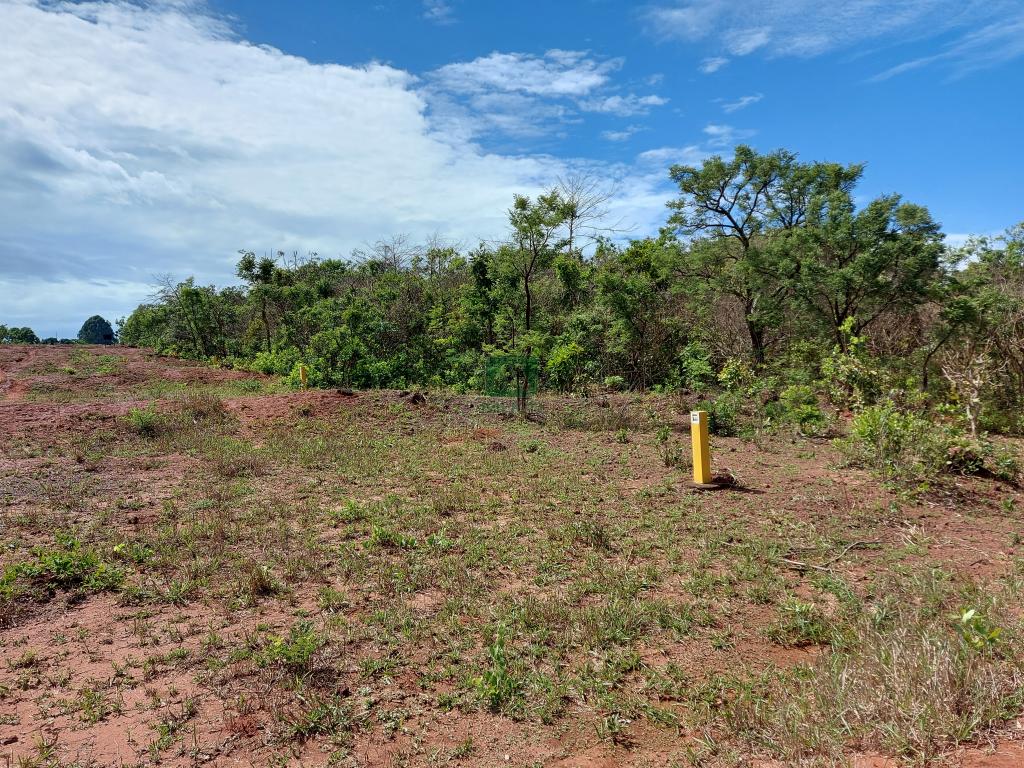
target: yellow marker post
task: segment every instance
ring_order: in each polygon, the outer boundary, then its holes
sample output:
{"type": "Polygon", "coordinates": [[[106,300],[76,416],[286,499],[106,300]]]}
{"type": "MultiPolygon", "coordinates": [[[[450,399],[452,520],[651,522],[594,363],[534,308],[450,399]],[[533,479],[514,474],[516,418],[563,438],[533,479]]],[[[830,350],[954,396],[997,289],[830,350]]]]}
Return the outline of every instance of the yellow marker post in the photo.
{"type": "Polygon", "coordinates": [[[708,413],[704,411],[692,411],[691,416],[691,434],[693,461],[693,483],[699,486],[712,485],[711,462],[708,427],[708,413]]]}
{"type": "Polygon", "coordinates": [[[301,383],[302,389],[307,389],[307,370],[305,364],[300,364],[299,369],[301,383]]]}

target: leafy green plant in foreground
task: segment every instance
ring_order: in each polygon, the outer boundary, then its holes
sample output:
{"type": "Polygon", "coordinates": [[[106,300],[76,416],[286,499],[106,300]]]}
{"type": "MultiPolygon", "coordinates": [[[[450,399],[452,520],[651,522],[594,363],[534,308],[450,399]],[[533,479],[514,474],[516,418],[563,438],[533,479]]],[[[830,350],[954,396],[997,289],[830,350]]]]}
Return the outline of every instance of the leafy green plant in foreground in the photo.
{"type": "Polygon", "coordinates": [[[481,697],[492,711],[502,711],[507,708],[520,691],[519,681],[510,672],[506,645],[505,630],[499,627],[492,641],[487,647],[488,668],[481,675],[473,680],[474,685],[481,697]]]}
{"type": "Polygon", "coordinates": [[[67,534],[58,534],[56,548],[37,547],[33,551],[33,560],[7,566],[0,577],[0,597],[12,597],[18,590],[19,585],[97,591],[116,590],[124,581],[124,573],[119,567],[104,560],[96,550],[83,546],[76,538],[67,534]]]}

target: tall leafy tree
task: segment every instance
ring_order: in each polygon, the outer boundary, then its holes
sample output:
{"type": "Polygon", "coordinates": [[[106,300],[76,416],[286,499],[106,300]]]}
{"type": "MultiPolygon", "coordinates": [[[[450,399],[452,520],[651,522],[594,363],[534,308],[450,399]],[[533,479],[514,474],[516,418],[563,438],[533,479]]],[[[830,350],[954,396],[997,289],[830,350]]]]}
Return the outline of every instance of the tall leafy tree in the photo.
{"type": "Polygon", "coordinates": [[[971,311],[960,324],[960,333],[954,338],[968,345],[979,339],[992,349],[993,357],[1001,362],[1002,398],[1006,407],[1018,407],[1024,403],[1024,221],[998,236],[973,238],[956,254],[962,267],[955,275],[957,289],[953,306],[966,305],[971,311]]]}
{"type": "Polygon", "coordinates": [[[664,312],[668,302],[671,282],[670,259],[663,244],[651,239],[633,241],[622,252],[606,249],[597,280],[598,289],[601,302],[613,319],[612,326],[613,347],[622,349],[628,361],[631,383],[639,389],[644,389],[651,383],[653,361],[666,352],[664,343],[668,326],[664,312]]]}
{"type": "Polygon", "coordinates": [[[559,236],[571,211],[561,195],[556,189],[532,199],[516,194],[512,208],[508,212],[510,231],[509,242],[499,249],[498,256],[505,273],[513,278],[521,290],[522,304],[522,329],[517,338],[514,330],[511,345],[518,360],[516,371],[517,404],[520,412],[525,412],[529,385],[529,370],[531,357],[540,340],[535,332],[535,283],[540,273],[550,267],[559,251],[564,245],[559,236]]]}
{"type": "Polygon", "coordinates": [[[0,342],[19,344],[39,344],[40,340],[36,333],[30,327],[10,327],[0,326],[0,342]]]}
{"type": "Polygon", "coordinates": [[[266,257],[257,259],[253,251],[242,251],[240,260],[237,266],[236,274],[250,286],[250,298],[254,300],[257,305],[262,328],[265,351],[270,353],[272,345],[272,331],[270,317],[270,304],[276,292],[274,282],[276,271],[276,263],[272,258],[266,257]]]}
{"type": "Polygon", "coordinates": [[[110,323],[102,317],[98,315],[94,315],[87,319],[79,331],[77,337],[79,341],[89,344],[106,345],[114,344],[116,339],[113,329],[110,323]]]}
{"type": "Polygon", "coordinates": [[[835,342],[842,346],[849,337],[842,329],[846,327],[857,336],[884,313],[911,309],[924,302],[938,273],[943,250],[941,229],[924,207],[902,201],[899,195],[888,195],[873,200],[860,211],[856,210],[851,189],[833,189],[812,201],[805,225],[794,231],[785,243],[796,263],[791,283],[796,294],[809,311],[822,322],[835,342]]]}
{"type": "Polygon", "coordinates": [[[667,204],[673,212],[668,219],[667,231],[676,236],[705,238],[702,242],[694,242],[679,267],[682,278],[704,280],[718,293],[732,297],[740,304],[754,362],[764,363],[770,330],[779,323],[788,291],[787,277],[794,267],[784,250],[774,247],[777,234],[803,226],[814,200],[820,198],[827,190],[850,188],[861,172],[861,167],[822,163],[805,164],[798,162],[795,154],[781,149],[762,155],[748,146],[739,145],[730,160],[714,155],[700,166],[672,165],[670,175],[679,188],[680,196],[667,204]]]}

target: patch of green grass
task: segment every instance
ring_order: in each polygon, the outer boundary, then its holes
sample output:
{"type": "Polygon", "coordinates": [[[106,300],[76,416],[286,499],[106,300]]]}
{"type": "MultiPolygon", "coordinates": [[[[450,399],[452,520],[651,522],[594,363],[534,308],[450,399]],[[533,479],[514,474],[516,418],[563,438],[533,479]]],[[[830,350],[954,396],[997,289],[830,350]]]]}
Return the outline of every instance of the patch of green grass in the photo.
{"type": "Polygon", "coordinates": [[[293,674],[301,676],[311,672],[318,652],[326,645],[326,640],[316,631],[311,622],[301,621],[293,625],[287,636],[271,635],[265,646],[256,654],[255,659],[260,666],[279,666],[293,674]]]}
{"type": "Polygon", "coordinates": [[[125,418],[125,422],[130,429],[137,434],[144,437],[154,437],[158,432],[162,422],[160,414],[156,411],[155,403],[152,403],[144,408],[133,407],[129,411],[125,418]]]}
{"type": "Polygon", "coordinates": [[[0,578],[0,598],[10,599],[16,595],[21,588],[48,588],[79,589],[89,592],[113,591],[118,589],[124,581],[124,573],[122,569],[104,559],[95,549],[84,546],[71,534],[57,534],[57,547],[51,548],[37,547],[32,550],[33,560],[6,566],[0,578]]]}
{"type": "Polygon", "coordinates": [[[826,618],[815,604],[792,597],[787,597],[779,606],[780,618],[765,633],[775,643],[788,647],[822,644],[830,640],[830,626],[826,618]]]}
{"type": "Polygon", "coordinates": [[[302,742],[316,736],[330,736],[337,744],[340,738],[347,742],[357,724],[352,705],[339,695],[322,696],[317,694],[309,695],[301,692],[297,697],[297,706],[295,710],[287,712],[284,719],[288,729],[289,737],[302,742]]]}
{"type": "Polygon", "coordinates": [[[510,672],[508,655],[506,645],[505,630],[499,626],[492,641],[486,648],[487,666],[481,675],[473,679],[473,684],[481,698],[493,712],[501,712],[510,709],[521,690],[522,682],[510,672]]]}
{"type": "Polygon", "coordinates": [[[418,543],[414,536],[408,535],[380,525],[372,525],[369,542],[373,546],[384,548],[401,549],[413,549],[417,547],[418,543]]]}
{"type": "MultiPolygon", "coordinates": [[[[788,762],[817,758],[836,759],[852,747],[895,755],[919,764],[928,764],[944,753],[1019,715],[1024,707],[1024,673],[1020,627],[1008,621],[994,594],[986,597],[987,608],[951,609],[950,602],[963,599],[962,594],[944,592],[941,607],[934,602],[938,594],[929,583],[920,582],[891,590],[877,605],[864,607],[848,621],[832,647],[817,662],[753,681],[731,696],[727,718],[736,734],[758,749],[765,749],[788,762]]],[[[800,634],[818,636],[806,611],[793,605],[800,634]]]]}

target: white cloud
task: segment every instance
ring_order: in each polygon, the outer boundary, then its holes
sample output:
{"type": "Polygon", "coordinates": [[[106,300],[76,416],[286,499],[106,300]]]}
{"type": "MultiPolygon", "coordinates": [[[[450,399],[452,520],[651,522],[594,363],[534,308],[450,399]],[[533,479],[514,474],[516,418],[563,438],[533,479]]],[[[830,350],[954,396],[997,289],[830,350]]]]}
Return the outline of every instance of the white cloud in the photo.
{"type": "MultiPolygon", "coordinates": [[[[942,60],[955,64],[960,72],[993,66],[1024,54],[1021,27],[1024,23],[1024,11],[1019,0],[888,0],[884,4],[876,0],[750,0],[741,4],[724,0],[678,0],[649,8],[644,14],[651,34],[662,39],[712,42],[733,56],[744,56],[760,50],[770,56],[812,57],[834,50],[849,49],[871,41],[931,39],[944,34],[958,35],[942,53],[913,60],[888,71],[887,76],[942,60]]],[[[712,72],[726,62],[722,55],[706,59],[701,71],[712,72]]]]}
{"type": "Polygon", "coordinates": [[[729,31],[725,37],[726,46],[732,55],[745,56],[768,44],[771,32],[767,29],[744,29],[729,31]]]}
{"type": "Polygon", "coordinates": [[[1019,18],[1010,21],[991,24],[968,34],[948,45],[939,53],[906,61],[880,73],[873,80],[879,81],[933,64],[944,65],[952,69],[954,76],[962,76],[978,70],[998,65],[1024,55],[1024,11],[1019,18]]]}
{"type": "Polygon", "coordinates": [[[445,0],[423,0],[423,17],[434,23],[442,25],[451,24],[455,22],[454,11],[450,3],[445,0]]]}
{"type": "MultiPolygon", "coordinates": [[[[112,320],[146,298],[153,274],[195,275],[200,282],[231,282],[238,247],[344,255],[359,244],[402,231],[417,239],[438,232],[465,243],[497,236],[505,231],[504,213],[514,192],[532,193],[584,163],[542,155],[499,155],[473,142],[473,126],[433,115],[434,86],[391,66],[318,64],[237,38],[229,27],[188,1],[146,5],[126,1],[54,4],[20,0],[0,4],[5,43],[0,49],[0,228],[0,321],[40,326],[41,333],[74,333],[86,315],[100,310],[112,320]]],[[[510,115],[514,105],[489,101],[565,94],[565,101],[601,97],[618,62],[599,62],[577,53],[553,51],[526,66],[527,80],[500,86],[508,60],[495,54],[481,79],[462,69],[446,70],[451,82],[464,83],[480,114],[510,115]]],[[[616,211],[645,228],[663,219],[666,174],[652,169],[601,165],[602,171],[621,179],[616,211]]]]}
{"type": "Polygon", "coordinates": [[[638,156],[638,164],[666,168],[674,164],[693,165],[699,165],[712,154],[698,145],[690,145],[682,147],[662,147],[645,151],[638,156]]]}
{"type": "Polygon", "coordinates": [[[747,129],[738,129],[730,125],[718,124],[709,124],[702,130],[708,137],[707,142],[708,146],[718,148],[731,146],[741,141],[754,135],[754,131],[747,129]]]}
{"type": "Polygon", "coordinates": [[[444,65],[427,76],[428,87],[425,92],[435,117],[445,124],[455,124],[473,135],[496,131],[517,138],[538,136],[561,129],[564,124],[579,120],[578,112],[592,112],[626,116],[645,115],[651,108],[666,104],[668,100],[660,96],[618,93],[611,76],[623,65],[623,59],[600,59],[582,51],[550,50],[541,56],[519,53],[494,53],[469,61],[444,65]]]}
{"type": "Polygon", "coordinates": [[[629,140],[637,133],[643,130],[643,126],[631,125],[619,130],[604,130],[601,135],[605,139],[614,142],[621,142],[629,140]]]}
{"type": "Polygon", "coordinates": [[[703,60],[700,66],[700,71],[706,74],[712,74],[720,69],[728,63],[729,59],[724,57],[710,57],[703,60]]]}
{"type": "Polygon", "coordinates": [[[622,95],[617,94],[601,98],[581,101],[578,105],[586,111],[612,114],[620,116],[631,116],[645,114],[649,111],[650,107],[662,106],[668,103],[668,99],[656,95],[638,96],[634,94],[622,95]]]}
{"type": "Polygon", "coordinates": [[[743,109],[762,100],[763,94],[758,94],[748,95],[740,97],[734,101],[730,102],[725,102],[721,105],[724,112],[731,113],[743,109]]]}
{"type": "Polygon", "coordinates": [[[468,62],[457,62],[443,66],[431,74],[432,78],[442,90],[455,93],[477,93],[493,91],[518,92],[536,96],[579,97],[585,96],[608,83],[612,73],[621,67],[622,59],[597,60],[580,51],[550,50],[542,56],[519,53],[505,53],[495,52],[468,62]]]}

